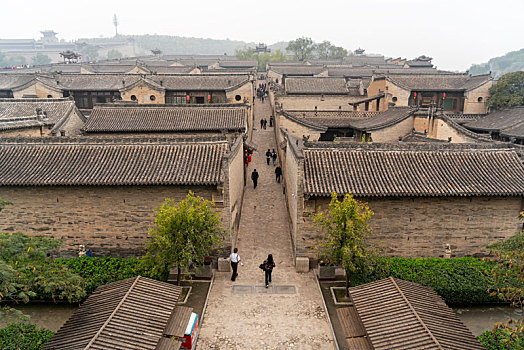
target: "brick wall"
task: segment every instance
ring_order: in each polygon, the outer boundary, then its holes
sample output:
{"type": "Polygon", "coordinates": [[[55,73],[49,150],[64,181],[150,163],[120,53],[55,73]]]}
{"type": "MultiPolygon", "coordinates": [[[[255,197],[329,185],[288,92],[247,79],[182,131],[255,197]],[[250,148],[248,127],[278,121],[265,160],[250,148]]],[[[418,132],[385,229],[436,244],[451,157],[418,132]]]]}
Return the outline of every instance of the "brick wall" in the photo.
{"type": "Polygon", "coordinates": [[[35,95],[39,98],[48,98],[49,95],[52,98],[62,98],[63,94],[60,89],[55,90],[48,87],[48,86],[44,85],[37,81],[31,85],[23,89],[24,90],[13,91],[13,98],[23,98],[24,95],[35,95]]]}
{"type": "Polygon", "coordinates": [[[228,157],[228,174],[229,180],[224,182],[228,184],[229,202],[229,206],[231,214],[231,228],[233,232],[237,231],[240,220],[245,182],[244,181],[244,160],[243,156],[244,154],[243,141],[242,137],[239,137],[234,144],[228,157]]]}
{"type": "Polygon", "coordinates": [[[357,96],[331,95],[324,95],[324,98],[320,95],[299,95],[295,96],[291,95],[287,95],[283,96],[277,96],[276,102],[282,105],[284,110],[309,110],[314,111],[316,106],[318,110],[339,110],[339,106],[343,110],[348,111],[348,110],[352,111],[353,107],[348,104],[361,98],[357,96]]]}
{"type": "Polygon", "coordinates": [[[320,137],[321,131],[313,129],[298,123],[290,119],[283,115],[279,114],[278,113],[277,117],[279,121],[278,125],[282,128],[287,130],[291,135],[301,140],[303,136],[309,136],[311,141],[317,141],[320,137]]]}
{"type": "Polygon", "coordinates": [[[132,101],[131,96],[135,96],[139,104],[165,104],[165,91],[160,91],[152,88],[144,82],[140,82],[135,86],[131,89],[121,92],[122,100],[127,101],[132,101]],[[151,96],[155,97],[154,101],[151,100],[151,96]]]}
{"type": "Polygon", "coordinates": [[[372,140],[374,142],[393,142],[398,141],[398,137],[402,135],[402,137],[407,135],[412,131],[413,127],[413,117],[408,117],[408,118],[391,126],[376,130],[370,131],[372,140]]]}
{"type": "Polygon", "coordinates": [[[248,99],[246,100],[250,103],[252,103],[253,99],[253,86],[251,82],[246,82],[246,83],[235,89],[230,91],[226,91],[227,104],[228,103],[244,103],[244,99],[248,99]],[[237,100],[236,97],[237,95],[241,97],[240,100],[237,100]]]}
{"type": "Polygon", "coordinates": [[[490,81],[475,89],[465,93],[466,100],[464,106],[464,114],[487,114],[487,109],[485,104],[487,100],[490,96],[489,90],[493,84],[493,81],[490,81]],[[478,98],[482,98],[481,102],[478,98]]]}
{"type": "MultiPolygon", "coordinates": [[[[0,232],[21,232],[31,235],[45,235],[63,241],[60,256],[75,256],[80,244],[84,244],[97,255],[130,256],[140,254],[149,229],[154,220],[153,209],[163,203],[166,197],[172,198],[177,201],[183,199],[190,190],[209,200],[222,198],[222,193],[214,186],[47,186],[43,187],[0,187],[1,197],[10,201],[15,205],[9,206],[0,213],[0,232]]],[[[228,210],[217,205],[223,224],[228,222],[228,210]]]]}
{"type": "MultiPolygon", "coordinates": [[[[519,228],[518,212],[523,209],[523,201],[521,197],[419,197],[409,198],[376,198],[360,199],[367,202],[375,214],[369,222],[374,231],[374,239],[382,248],[387,255],[411,257],[436,257],[443,256],[446,244],[451,244],[453,256],[463,256],[488,253],[484,245],[508,238],[516,233],[519,228]]],[[[326,209],[331,198],[318,198],[305,201],[305,210],[302,216],[304,223],[298,227],[299,236],[297,240],[297,255],[314,257],[314,253],[311,249],[319,235],[312,225],[312,218],[318,208],[326,209]]]]}

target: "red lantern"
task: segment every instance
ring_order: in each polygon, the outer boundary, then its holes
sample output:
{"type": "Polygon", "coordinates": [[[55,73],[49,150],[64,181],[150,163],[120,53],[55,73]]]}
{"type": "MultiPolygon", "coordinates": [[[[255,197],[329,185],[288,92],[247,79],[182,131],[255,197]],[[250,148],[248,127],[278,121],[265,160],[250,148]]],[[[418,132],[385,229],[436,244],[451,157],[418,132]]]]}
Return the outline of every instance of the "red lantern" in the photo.
{"type": "Polygon", "coordinates": [[[416,100],[417,95],[416,91],[415,93],[414,91],[413,95],[416,100]]]}
{"type": "Polygon", "coordinates": [[[212,101],[211,100],[211,96],[209,93],[207,97],[208,97],[208,102],[212,101]]]}
{"type": "Polygon", "coordinates": [[[190,97],[188,94],[186,97],[186,102],[189,103],[190,103],[190,97]]]}
{"type": "Polygon", "coordinates": [[[446,93],[444,93],[446,92],[442,93],[442,99],[445,99],[446,97],[446,93]]]}

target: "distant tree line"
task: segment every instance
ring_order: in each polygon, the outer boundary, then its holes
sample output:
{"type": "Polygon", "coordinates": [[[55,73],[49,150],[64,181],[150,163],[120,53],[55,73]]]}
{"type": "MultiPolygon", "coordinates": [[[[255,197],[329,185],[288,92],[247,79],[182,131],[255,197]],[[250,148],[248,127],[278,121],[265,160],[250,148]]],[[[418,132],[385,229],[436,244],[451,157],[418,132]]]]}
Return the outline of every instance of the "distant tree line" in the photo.
{"type": "Polygon", "coordinates": [[[313,58],[324,59],[339,59],[348,56],[348,51],[342,47],[336,46],[327,41],[323,41],[322,43],[315,43],[310,37],[302,37],[294,40],[290,41],[286,49],[288,52],[293,53],[295,59],[301,61],[313,58]]]}
{"type": "Polygon", "coordinates": [[[469,70],[469,73],[474,75],[492,73],[493,78],[498,78],[507,73],[513,72],[520,71],[524,70],[524,49],[521,50],[510,52],[503,56],[490,59],[487,63],[477,64],[472,65],[469,70]]]}

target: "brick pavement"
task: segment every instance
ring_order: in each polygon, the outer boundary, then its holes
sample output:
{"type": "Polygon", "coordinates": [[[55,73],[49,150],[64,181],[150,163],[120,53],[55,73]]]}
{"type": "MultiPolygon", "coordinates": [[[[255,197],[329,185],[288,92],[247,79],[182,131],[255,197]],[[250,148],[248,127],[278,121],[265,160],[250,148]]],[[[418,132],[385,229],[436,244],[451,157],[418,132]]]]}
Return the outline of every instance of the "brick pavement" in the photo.
{"type": "Polygon", "coordinates": [[[281,184],[276,183],[273,164],[266,165],[265,152],[276,147],[274,131],[268,124],[267,130],[260,130],[260,118],[269,118],[271,112],[269,100],[263,104],[257,100],[255,107],[255,130],[253,134],[253,141],[258,147],[248,171],[249,181],[245,189],[243,207],[237,244],[244,266],[239,266],[239,276],[236,282],[230,282],[230,273],[217,273],[211,292],[198,343],[197,349],[335,349],[328,321],[322,305],[321,295],[312,272],[305,274],[297,274],[294,269],[287,211],[284,200],[281,184]],[[297,294],[232,294],[232,284],[262,286],[264,282],[264,273],[258,267],[269,253],[273,254],[276,265],[273,274],[273,285],[292,285],[296,287],[297,294]],[[258,188],[254,191],[250,176],[251,172],[255,167],[260,174],[258,188]]]}

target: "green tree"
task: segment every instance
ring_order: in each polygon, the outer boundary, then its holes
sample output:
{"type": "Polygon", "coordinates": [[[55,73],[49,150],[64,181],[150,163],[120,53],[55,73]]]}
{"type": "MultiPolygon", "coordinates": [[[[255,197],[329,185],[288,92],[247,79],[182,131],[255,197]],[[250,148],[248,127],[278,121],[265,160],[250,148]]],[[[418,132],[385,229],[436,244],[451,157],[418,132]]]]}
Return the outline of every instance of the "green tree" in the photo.
{"type": "Polygon", "coordinates": [[[111,49],[107,54],[107,58],[110,59],[114,59],[121,58],[123,57],[122,53],[115,49],[111,49]]]}
{"type": "Polygon", "coordinates": [[[45,65],[50,63],[51,61],[51,59],[46,55],[39,53],[38,53],[33,57],[32,58],[32,63],[35,65],[45,65]]]}
{"type": "Polygon", "coordinates": [[[6,59],[6,66],[16,66],[23,65],[27,64],[26,58],[23,56],[19,55],[16,55],[12,56],[8,56],[6,59]]]}
{"type": "Polygon", "coordinates": [[[235,52],[235,56],[240,60],[256,60],[257,58],[257,54],[253,52],[253,49],[249,47],[242,49],[236,49],[235,52]]]}
{"type": "Polygon", "coordinates": [[[184,200],[177,203],[168,198],[156,211],[155,226],[149,230],[149,239],[147,245],[147,253],[144,258],[145,265],[152,269],[153,275],[166,275],[169,271],[170,267],[174,265],[178,268],[177,284],[180,285],[181,277],[181,270],[203,262],[205,257],[209,255],[211,251],[219,245],[223,238],[223,232],[218,214],[213,209],[214,203],[195,195],[191,190],[184,200]]]}
{"type": "Polygon", "coordinates": [[[288,46],[287,46],[286,50],[293,53],[295,58],[300,61],[303,61],[307,59],[312,57],[312,53],[313,53],[315,49],[315,45],[312,39],[307,37],[302,37],[289,42],[288,46]]]}
{"type": "Polygon", "coordinates": [[[495,109],[500,109],[505,107],[520,106],[524,106],[524,71],[520,71],[516,72],[508,73],[502,76],[494,86],[490,88],[490,97],[487,103],[488,107],[495,109]]]}
{"type": "Polygon", "coordinates": [[[39,350],[54,336],[54,332],[48,329],[38,328],[34,324],[20,323],[14,323],[6,327],[0,329],[0,349],[27,350],[39,350]]]}
{"type": "Polygon", "coordinates": [[[2,197],[0,197],[0,213],[4,207],[8,205],[12,205],[12,203],[8,201],[2,199],[2,197]]]}
{"type": "Polygon", "coordinates": [[[342,47],[334,46],[334,45],[330,47],[329,55],[329,59],[340,59],[344,57],[348,56],[348,51],[342,47]]]}
{"type": "Polygon", "coordinates": [[[93,61],[97,59],[99,54],[98,50],[99,50],[97,46],[91,45],[87,45],[82,49],[82,53],[86,56],[85,59],[85,60],[89,61],[93,61]]]}
{"type": "Polygon", "coordinates": [[[369,226],[368,222],[373,213],[367,205],[354,199],[351,194],[346,194],[341,202],[339,200],[337,194],[333,193],[328,209],[317,214],[313,220],[323,235],[315,248],[318,256],[322,261],[332,264],[343,266],[346,272],[346,292],[349,297],[349,275],[353,273],[370,271],[372,268],[372,262],[376,256],[376,250],[372,246],[370,242],[372,230],[369,226]]]}

